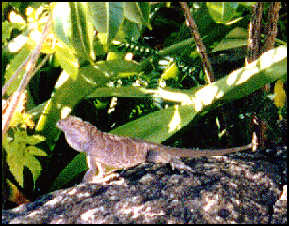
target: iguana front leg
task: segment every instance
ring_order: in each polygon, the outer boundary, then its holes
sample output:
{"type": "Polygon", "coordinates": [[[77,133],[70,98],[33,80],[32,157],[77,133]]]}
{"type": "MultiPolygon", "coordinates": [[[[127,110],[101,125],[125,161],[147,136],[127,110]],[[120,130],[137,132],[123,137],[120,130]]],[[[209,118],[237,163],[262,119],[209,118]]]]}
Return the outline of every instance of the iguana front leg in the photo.
{"type": "Polygon", "coordinates": [[[87,155],[87,158],[88,170],[85,175],[82,181],[84,183],[92,183],[105,185],[110,184],[111,181],[114,180],[113,184],[123,184],[124,182],[124,180],[116,180],[114,179],[119,178],[119,174],[117,173],[113,173],[113,171],[112,169],[108,170],[108,166],[99,162],[95,161],[95,159],[93,156],[87,155]]]}

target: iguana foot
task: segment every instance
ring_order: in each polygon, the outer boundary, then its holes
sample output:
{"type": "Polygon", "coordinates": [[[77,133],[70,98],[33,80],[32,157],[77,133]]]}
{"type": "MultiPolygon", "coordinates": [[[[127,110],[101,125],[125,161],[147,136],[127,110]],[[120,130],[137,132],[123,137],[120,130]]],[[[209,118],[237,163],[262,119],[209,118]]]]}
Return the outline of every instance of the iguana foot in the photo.
{"type": "Polygon", "coordinates": [[[104,175],[99,175],[91,176],[89,179],[83,180],[83,183],[99,184],[102,185],[124,185],[126,184],[124,178],[121,178],[119,174],[117,173],[110,173],[112,174],[104,175]]]}

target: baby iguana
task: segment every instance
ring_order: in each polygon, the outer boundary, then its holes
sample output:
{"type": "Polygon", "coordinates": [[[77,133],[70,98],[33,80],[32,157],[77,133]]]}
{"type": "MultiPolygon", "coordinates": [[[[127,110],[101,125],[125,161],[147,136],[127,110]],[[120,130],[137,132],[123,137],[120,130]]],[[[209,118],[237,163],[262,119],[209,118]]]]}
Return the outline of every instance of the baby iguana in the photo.
{"type": "Polygon", "coordinates": [[[83,179],[83,182],[88,183],[100,183],[104,177],[108,175],[106,169],[110,167],[111,171],[119,169],[124,169],[135,166],[141,163],[149,162],[158,163],[170,163],[174,169],[175,168],[193,171],[190,167],[185,165],[182,161],[179,160],[179,157],[190,157],[217,156],[249,149],[253,146],[251,143],[247,145],[239,147],[216,150],[205,149],[207,150],[191,149],[186,149],[170,147],[159,144],[122,136],[115,135],[99,131],[96,127],[74,116],[68,116],[68,117],[57,122],[57,127],[65,133],[66,140],[72,148],[80,152],[86,152],[87,156],[88,170],[83,179]],[[98,176],[96,177],[97,170],[98,168],[98,176]]]}

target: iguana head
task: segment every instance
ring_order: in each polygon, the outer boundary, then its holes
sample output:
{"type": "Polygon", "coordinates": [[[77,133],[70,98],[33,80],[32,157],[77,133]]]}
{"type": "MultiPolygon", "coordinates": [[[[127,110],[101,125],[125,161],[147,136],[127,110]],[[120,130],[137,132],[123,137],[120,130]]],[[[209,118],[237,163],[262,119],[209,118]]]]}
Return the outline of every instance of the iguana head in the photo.
{"type": "Polygon", "coordinates": [[[73,116],[69,116],[66,118],[58,121],[56,125],[59,129],[63,131],[65,135],[67,141],[72,148],[80,152],[85,152],[87,144],[90,140],[90,136],[89,129],[92,125],[87,122],[84,121],[77,117],[73,116]]]}

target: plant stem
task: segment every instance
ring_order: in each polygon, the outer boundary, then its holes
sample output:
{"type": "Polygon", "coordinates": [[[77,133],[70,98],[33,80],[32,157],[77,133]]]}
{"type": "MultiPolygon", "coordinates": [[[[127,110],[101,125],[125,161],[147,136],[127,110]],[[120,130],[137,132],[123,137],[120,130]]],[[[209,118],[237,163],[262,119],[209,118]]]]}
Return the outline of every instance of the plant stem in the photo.
{"type": "Polygon", "coordinates": [[[213,70],[207,55],[206,49],[203,43],[197,28],[197,26],[191,14],[186,2],[180,2],[181,5],[184,11],[185,19],[186,17],[187,26],[190,28],[194,38],[197,48],[197,49],[200,54],[201,59],[203,63],[203,65],[204,71],[207,77],[207,82],[210,83],[215,81],[214,76],[213,70]]]}
{"type": "MultiPolygon", "coordinates": [[[[7,103],[7,107],[6,111],[4,115],[2,115],[2,136],[6,133],[9,124],[16,109],[19,102],[20,98],[24,91],[27,85],[32,77],[34,73],[33,69],[38,58],[39,58],[41,47],[45,40],[49,32],[49,28],[51,23],[51,18],[52,17],[48,16],[48,21],[42,33],[42,35],[40,41],[33,51],[31,53],[29,57],[27,57],[25,61],[16,72],[19,72],[26,65],[26,69],[20,84],[17,90],[12,94],[11,99],[9,103],[7,103]]],[[[3,89],[2,91],[2,96],[3,94],[3,89]]]]}

